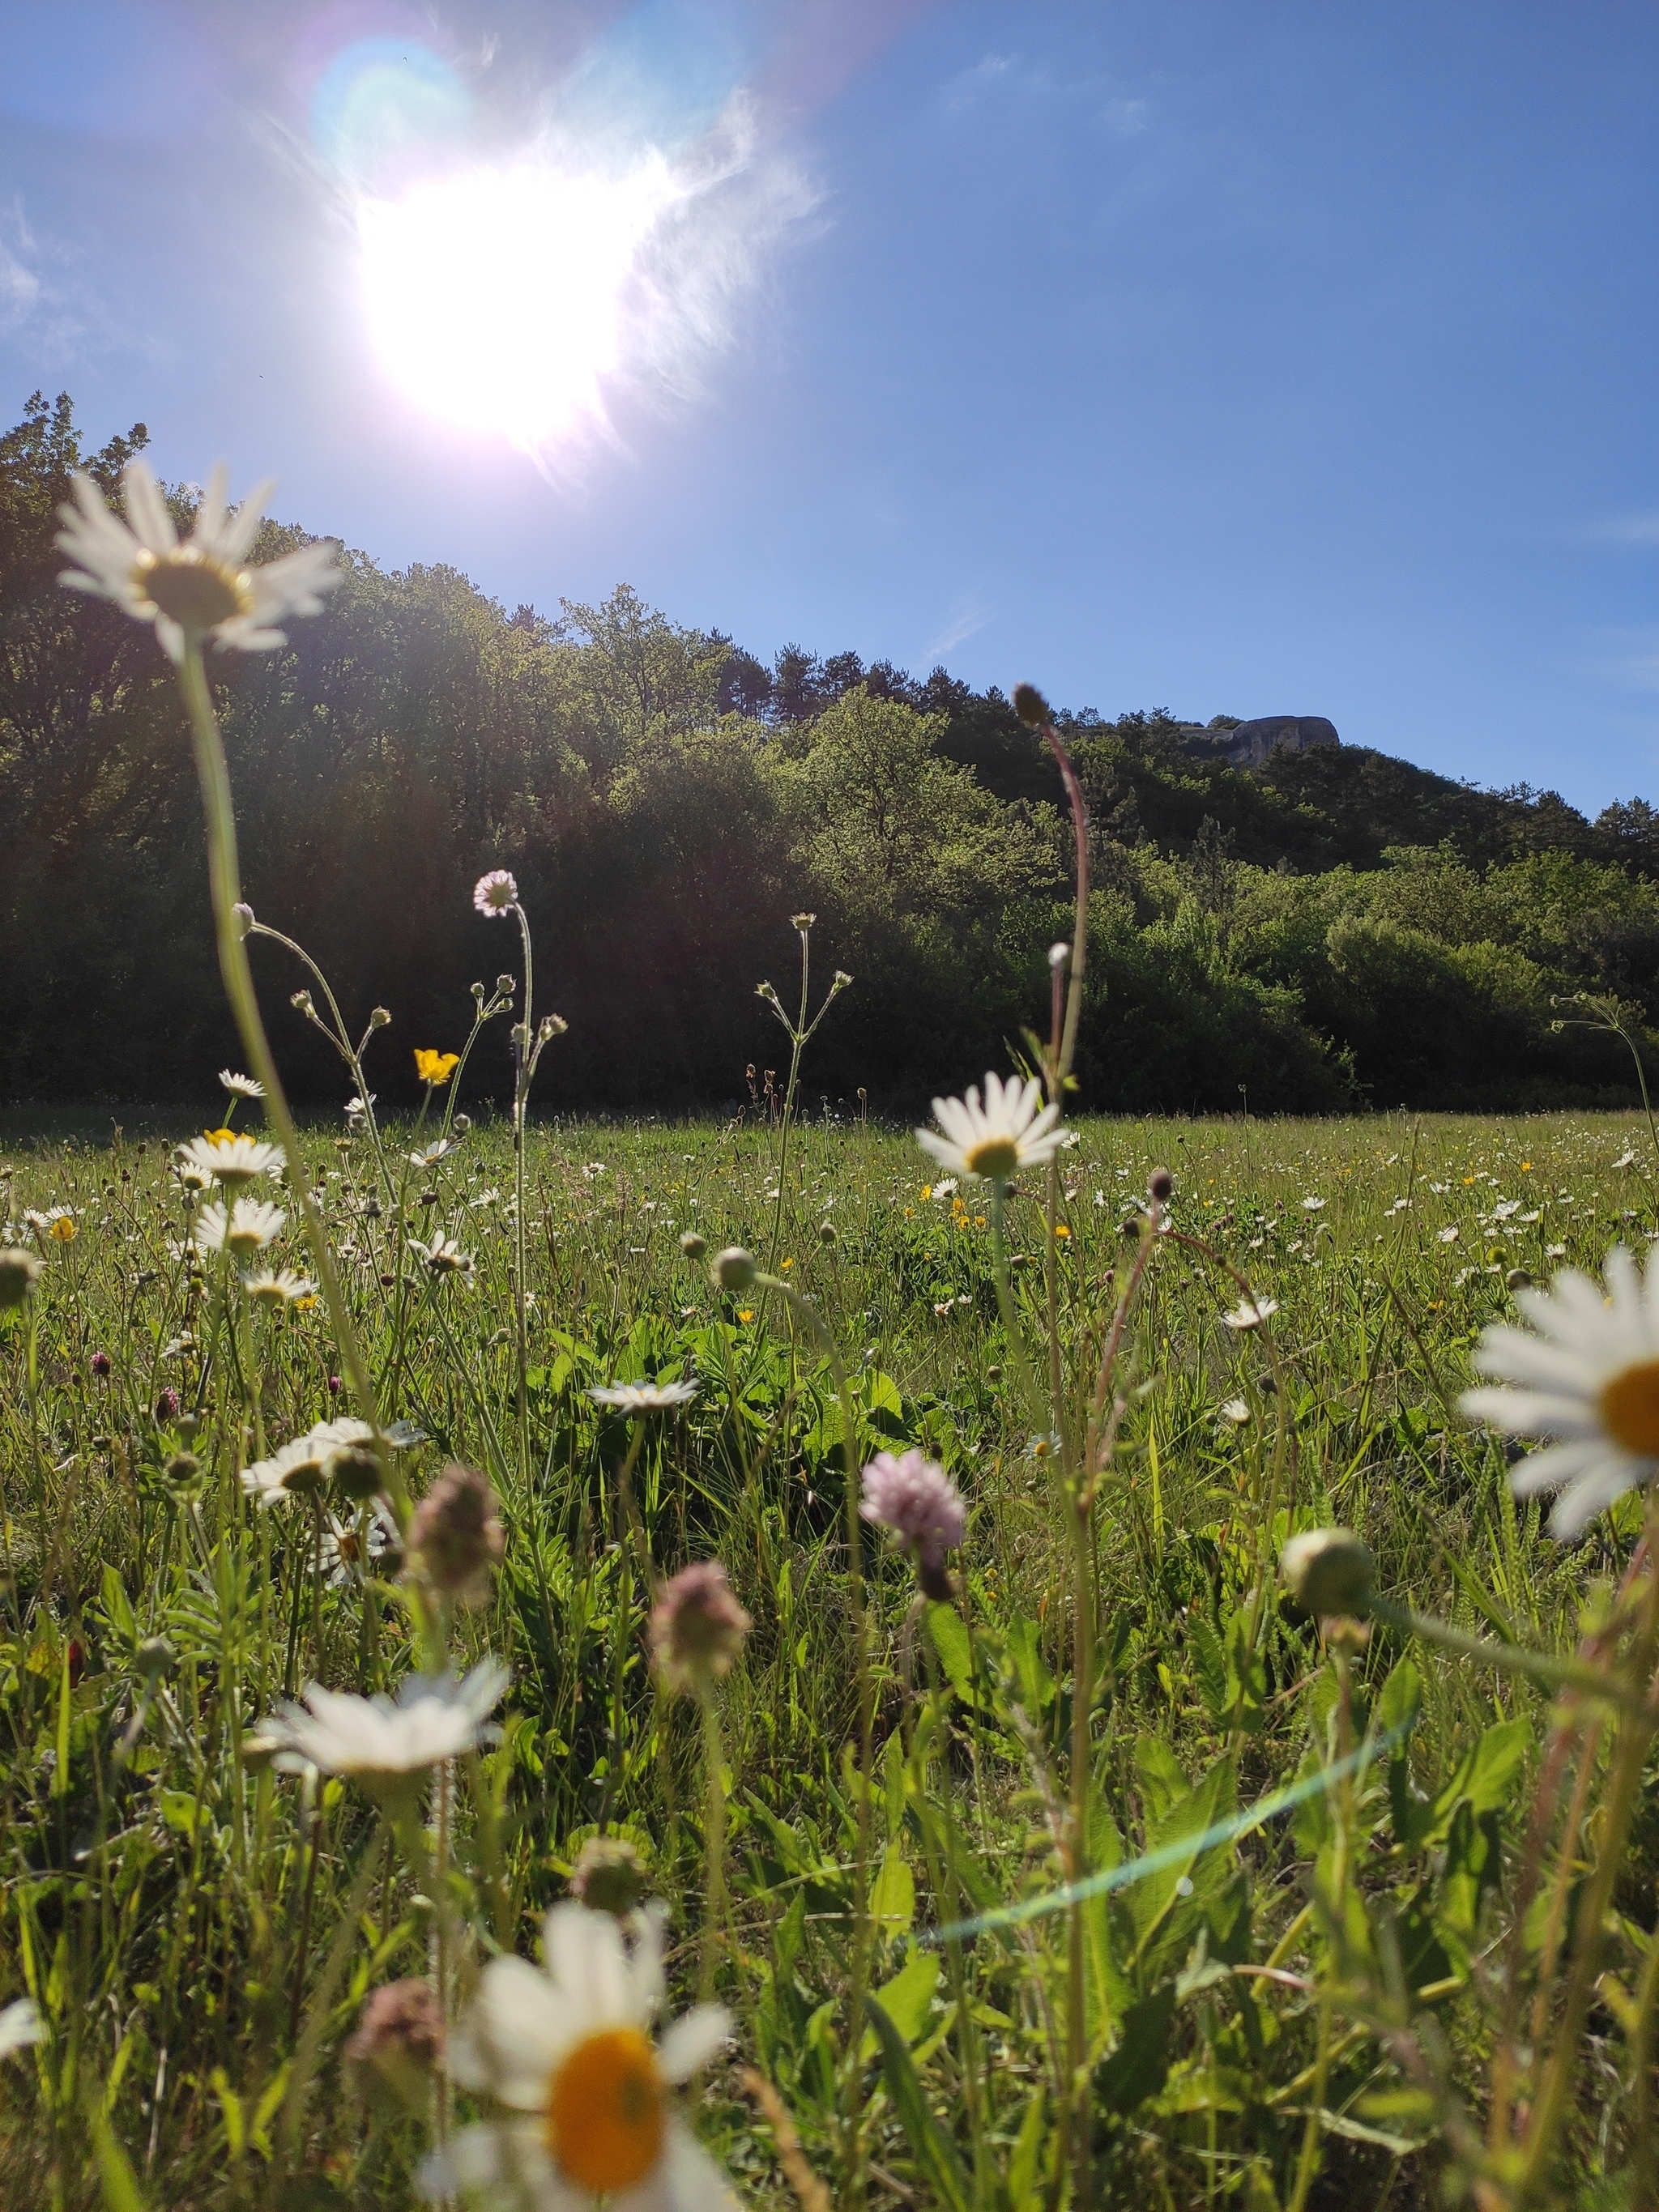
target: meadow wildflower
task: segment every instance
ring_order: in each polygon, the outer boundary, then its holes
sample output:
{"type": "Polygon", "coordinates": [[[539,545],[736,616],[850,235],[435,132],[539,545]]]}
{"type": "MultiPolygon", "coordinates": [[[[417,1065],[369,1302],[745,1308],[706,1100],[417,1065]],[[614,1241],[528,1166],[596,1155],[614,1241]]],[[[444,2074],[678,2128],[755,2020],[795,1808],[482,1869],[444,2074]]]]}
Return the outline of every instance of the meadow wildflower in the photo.
{"type": "Polygon", "coordinates": [[[459,1062],[459,1054],[416,1047],[414,1055],[418,1079],[436,1088],[445,1086],[459,1062]]]}
{"type": "Polygon", "coordinates": [[[219,1073],[218,1081],[233,1097],[252,1100],[261,1100],[265,1095],[264,1085],[258,1079],[225,1068],[219,1073]]]}
{"type": "Polygon", "coordinates": [[[606,1913],[619,1920],[628,1920],[645,1899],[647,1872],[637,1850],[626,1838],[611,1835],[592,1836],[582,1847],[570,1874],[569,1885],[573,1896],[592,1911],[606,1913]]]}
{"type": "Polygon", "coordinates": [[[113,1364],[108,1352],[100,1349],[93,1352],[88,1362],[89,1369],[93,1375],[101,1380],[108,1377],[112,1372],[113,1364]]]}
{"type": "Polygon", "coordinates": [[[422,1978],[410,1978],[380,1986],[367,2000],[343,2056],[361,2075],[370,2074],[411,2109],[419,2110],[428,2094],[431,2076],[442,2058],[445,2041],[442,2014],[431,1983],[422,1978]]]}
{"type": "Polygon", "coordinates": [[[22,1996],[0,2008],[0,2059],[43,2040],[46,2033],[45,2022],[33,2000],[22,1996]]]}
{"type": "Polygon", "coordinates": [[[602,1407],[638,1415],[672,1410],[692,1401],[698,1395],[699,1385],[691,1380],[661,1382],[641,1382],[590,1388],[586,1394],[591,1400],[602,1407]]]}
{"type": "Polygon", "coordinates": [[[245,1295],[253,1302],[271,1308],[296,1306],[315,1298],[319,1288],[314,1279],[288,1268],[273,1270],[266,1268],[243,1277],[241,1286],[245,1295]]]}
{"type": "Polygon", "coordinates": [[[1289,1593],[1311,1614],[1319,1619],[1364,1614],[1375,1579],[1375,1562],[1368,1547],[1351,1532],[1338,1528],[1305,1530],[1290,1539],[1280,1553],[1280,1570],[1289,1593]]]}
{"type": "Polygon", "coordinates": [[[321,611],[321,595],[341,581],[333,541],[316,542],[263,565],[245,565],[275,483],[268,479],[233,511],[227,508],[228,471],[222,464],[214,467],[190,537],[182,545],[160,489],[148,465],[135,459],[124,471],[127,521],[113,515],[94,481],[78,471],[72,477],[76,504],[61,506],[58,547],[75,563],[58,580],[73,589],[110,599],[135,619],[152,624],[164,651],[174,662],[210,636],[221,647],[254,652],[280,647],[287,639],[276,624],[289,614],[308,615],[321,611]]]}
{"type": "Polygon", "coordinates": [[[240,1476],[243,1492],[260,1507],[268,1508],[292,1502],[295,1498],[313,1496],[322,1488],[334,1441],[328,1425],[321,1425],[283,1445],[275,1454],[246,1467],[240,1476]]]}
{"type": "Polygon", "coordinates": [[[1509,1434],[1552,1439],[1547,1449],[1528,1455],[1510,1473],[1511,1487],[1518,1497],[1559,1492],[1550,1521],[1551,1534],[1565,1542],[1577,1538],[1593,1517],[1627,1491],[1650,1481],[1659,1468],[1659,1272],[1650,1259],[1645,1279],[1623,1247],[1608,1255],[1605,1273],[1607,1297],[1591,1279],[1575,1268],[1558,1272],[1548,1291],[1523,1286],[1515,1295],[1530,1329],[1497,1324],[1487,1327],[1472,1358],[1476,1371],[1516,1387],[1478,1387],[1464,1394],[1462,1407],[1469,1416],[1509,1434]]]}
{"type": "Polygon", "coordinates": [[[1020,1169],[1048,1161],[1059,1147],[1063,1132],[1058,1129],[1059,1105],[1042,1105],[1041,1086],[1034,1078],[1022,1084],[1017,1078],[1002,1079],[994,1072],[987,1073],[982,1106],[977,1086],[969,1086],[964,1099],[933,1099],[933,1113],[943,1132],[917,1130],[917,1139],[930,1156],[949,1170],[1006,1185],[1020,1169]]]}
{"type": "Polygon", "coordinates": [[[460,1680],[451,1674],[408,1676],[393,1698],[381,1694],[370,1698],[331,1691],[314,1682],[306,1688],[299,1703],[290,1703],[267,1718],[260,1731],[261,1741],[275,1751],[277,1768],[292,1771],[307,1766],[354,1779],[381,1802],[404,1802],[432,1766],[476,1749],[487,1736],[489,1717],[510,1680],[505,1666],[488,1657],[460,1680]]]}
{"type": "Polygon", "coordinates": [[[967,1508],[949,1476],[917,1448],[898,1456],[884,1450],[863,1468],[860,1516],[867,1522],[887,1530],[915,1560],[922,1592],[933,1599],[947,1599],[952,1595],[944,1566],[945,1553],[961,1546],[966,1531],[967,1508]]]}
{"type": "Polygon", "coordinates": [[[0,1311],[14,1310],[21,1307],[35,1288],[44,1272],[44,1262],[36,1255],[18,1247],[9,1246],[0,1249],[0,1311]]]}
{"type": "Polygon", "coordinates": [[[513,2187],[539,2212],[585,2212],[603,2199],[612,2212],[731,2212],[735,2202],[720,2171],[696,2143],[670,2094],[708,2063],[731,2037],[730,2020],[723,2008],[702,2004],[680,2017],[653,2043],[648,2028],[662,2002],[664,1982],[659,1921],[648,1914],[630,1951],[612,1918],[568,1901],[551,1909],[544,1923],[543,1972],[516,1958],[496,1958],[484,1969],[475,2004],[454,2038],[449,2067],[460,2085],[504,2108],[502,2117],[465,2130],[428,2167],[423,2181],[429,2194],[471,2186],[513,2187]]]}
{"type": "Polygon", "coordinates": [[[263,1175],[273,1175],[285,1165],[282,1146],[222,1129],[191,1139],[179,1148],[180,1168],[191,1168],[228,1188],[235,1189],[263,1175]]]}
{"type": "Polygon", "coordinates": [[[393,1546],[392,1534],[378,1512],[370,1516],[366,1528],[342,1522],[331,1514],[325,1521],[320,1547],[320,1569],[325,1581],[333,1588],[343,1588],[362,1578],[370,1569],[384,1562],[393,1546]]]}
{"type": "Polygon", "coordinates": [[[1237,1332],[1249,1331],[1261,1326],[1278,1310],[1278,1302],[1271,1298],[1254,1298],[1247,1296],[1242,1298],[1237,1305],[1222,1316],[1224,1326],[1237,1332]]]}
{"type": "Polygon", "coordinates": [[[487,918],[496,918],[512,910],[518,902],[518,889],[514,877],[508,870],[498,869],[488,872],[478,879],[474,890],[473,902],[477,912],[487,918]]]}
{"type": "Polygon", "coordinates": [[[471,1278],[475,1264],[472,1256],[464,1252],[454,1240],[441,1233],[427,1243],[411,1239],[410,1249],[424,1261],[430,1273],[435,1278],[459,1278],[464,1280],[471,1278]]]}
{"type": "Polygon", "coordinates": [[[408,1550],[418,1571],[441,1592],[464,1603],[480,1602],[489,1595],[490,1575],[505,1554],[505,1535],[494,1490],[483,1473],[453,1462],[443,1469],[415,1512],[407,1531],[408,1550]]]}
{"type": "Polygon", "coordinates": [[[753,1623],[737,1600],[723,1564],[711,1560],[691,1565],[681,1570],[664,1586],[651,1620],[651,1643],[659,1667],[671,1688],[696,1689],[731,1670],[753,1623]]]}
{"type": "Polygon", "coordinates": [[[287,1218],[282,1209],[272,1204],[245,1196],[237,1198],[229,1210],[217,1202],[203,1206],[191,1228],[191,1241],[203,1254],[228,1249],[236,1257],[246,1260],[270,1243],[280,1232],[287,1218]]]}

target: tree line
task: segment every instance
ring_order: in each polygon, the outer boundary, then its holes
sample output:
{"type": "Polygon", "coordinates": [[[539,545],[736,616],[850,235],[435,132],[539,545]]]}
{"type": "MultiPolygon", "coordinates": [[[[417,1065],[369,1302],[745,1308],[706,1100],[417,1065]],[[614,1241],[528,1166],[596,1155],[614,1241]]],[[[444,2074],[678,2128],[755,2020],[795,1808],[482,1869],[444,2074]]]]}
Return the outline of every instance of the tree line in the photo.
{"type": "MultiPolygon", "coordinates": [[[[1050,761],[1000,691],[791,647],[766,664],[721,634],[679,626],[622,585],[601,605],[507,611],[443,564],[392,572],[351,553],[342,586],[280,653],[216,664],[251,904],[312,950],[355,1018],[385,1003],[395,1018],[379,1073],[387,1103],[416,1092],[410,1046],[453,1047],[510,945],[471,911],[471,884],[490,866],[513,868],[538,932],[539,999],[570,1022],[538,1093],[557,1107],[690,1110],[744,1099],[783,1042],[756,984],[795,988],[793,913],[815,911],[814,962],[856,977],[811,1046],[810,1091],[896,1109],[1000,1064],[1046,995],[1047,947],[1070,929],[1071,830],[1050,761]]],[[[1063,718],[1090,805],[1093,896],[1080,1097],[1097,1109],[1316,1111],[1364,1104],[1469,1108],[1622,1102],[1631,1080],[1622,1047],[1559,1020],[1553,999],[1594,989],[1659,1023],[1659,818],[1638,799],[1588,819],[1552,792],[1475,790],[1363,747],[1275,756],[1259,770],[1232,769],[1222,756],[1227,716],[1200,733],[1167,713],[1063,718]]],[[[198,806],[177,691],[149,635],[111,608],[56,587],[55,509],[78,465],[112,491],[144,426],[88,450],[67,400],[33,397],[0,448],[0,1016],[12,1099],[183,1098],[234,1052],[212,950],[198,806]]],[[[261,942],[259,982],[297,1092],[321,1104],[339,1092],[339,1067],[283,999],[304,980],[261,942]]],[[[506,1091],[505,1037],[482,1055],[480,1080],[506,1091]]],[[[268,523],[255,557],[270,558],[307,533],[268,523]]],[[[186,523],[193,494],[168,493],[186,523]]]]}

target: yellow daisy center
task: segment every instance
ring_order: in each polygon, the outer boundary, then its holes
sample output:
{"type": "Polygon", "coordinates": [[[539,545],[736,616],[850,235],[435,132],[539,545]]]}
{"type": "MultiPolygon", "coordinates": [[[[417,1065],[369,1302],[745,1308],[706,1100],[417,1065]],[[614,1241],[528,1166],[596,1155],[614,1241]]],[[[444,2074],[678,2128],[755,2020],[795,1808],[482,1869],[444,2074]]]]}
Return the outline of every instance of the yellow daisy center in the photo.
{"type": "Polygon", "coordinates": [[[204,635],[232,618],[251,613],[255,601],[246,573],[234,570],[187,544],[165,556],[143,551],[133,570],[133,581],[155,605],[191,635],[204,635]]]}
{"type": "Polygon", "coordinates": [[[1604,1384],[1598,1396],[1602,1422],[1614,1440],[1634,1456],[1659,1458],[1659,1358],[1628,1366],[1604,1384]]]}
{"type": "Polygon", "coordinates": [[[1018,1142],[1010,1137],[1000,1135],[982,1139],[965,1151],[964,1157],[969,1172],[993,1181],[1006,1182],[1012,1179],[1020,1160],[1018,1142]]]}
{"type": "Polygon", "coordinates": [[[594,2195],[632,2187],[653,2170],[661,2156],[665,2130],[662,2084],[651,2042],[638,2028],[616,2028],[589,2035],[569,2051],[551,2078],[545,2113],[547,2146],[563,2175],[594,2195]]]}
{"type": "Polygon", "coordinates": [[[243,1255],[251,1254],[261,1249],[263,1239],[259,1231],[245,1227],[233,1227],[228,1233],[227,1241],[232,1252],[243,1255]]]}

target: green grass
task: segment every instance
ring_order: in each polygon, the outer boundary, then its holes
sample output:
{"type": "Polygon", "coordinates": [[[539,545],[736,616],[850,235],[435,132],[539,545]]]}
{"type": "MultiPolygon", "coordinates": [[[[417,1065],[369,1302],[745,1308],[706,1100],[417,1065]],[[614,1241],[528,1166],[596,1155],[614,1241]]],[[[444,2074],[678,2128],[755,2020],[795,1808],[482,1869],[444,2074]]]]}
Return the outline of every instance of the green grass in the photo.
{"type": "MultiPolygon", "coordinates": [[[[1071,2185],[1054,2093],[1068,1998],[1065,1911],[939,1951],[913,1935],[1056,1887],[1069,1752],[1073,1582],[1042,1410],[1024,1397],[998,1305],[985,1207],[924,1194],[929,1165],[908,1134],[842,1123],[798,1130],[779,1202],[776,1133],[762,1126],[538,1124],[528,1141],[529,1480],[518,1455],[508,1139],[481,1126],[429,1176],[410,1172],[403,1235],[365,1144],[312,1131],[307,1159],[387,1413],[429,1433],[404,1464],[417,1496],[447,1458],[485,1468],[501,1496],[509,1544],[490,1601],[459,1618],[457,1652],[512,1666],[502,1740],[457,1800],[451,1896],[461,1995],[498,1942],[535,1957],[538,1918],[598,1825],[632,1838],[670,1908],[676,2001],[713,1971],[737,2039],[692,2098],[696,2130],[757,2206],[794,2201],[740,2069],[774,2084],[836,2204],[1052,2205],[1071,2185]],[[746,1243],[822,1313],[850,1373],[857,1457],[917,1443],[955,1476],[972,1509],[959,1608],[924,1606],[904,1561],[866,1541],[873,1729],[860,1813],[860,1698],[837,1389],[830,1365],[777,1294],[722,1297],[678,1241],[746,1243]],[[649,1374],[697,1377],[698,1401],[647,1431],[632,1481],[655,1571],[719,1556],[755,1626],[721,1692],[726,1912],[708,1925],[703,1743],[694,1707],[655,1686],[615,1476],[630,1434],[585,1389],[649,1374]],[[846,2008],[862,1923],[885,2012],[852,2051],[846,2008]],[[471,1282],[431,1285],[406,1245],[441,1227],[476,1258],[471,1282]],[[501,1809],[501,1887],[489,1880],[483,1802],[501,1809]]],[[[1524,1832],[1552,1711],[1532,1686],[1379,1630],[1346,1666],[1273,1591],[1273,1562],[1291,1528],[1336,1521],[1364,1535],[1391,1595],[1481,1634],[1569,1652],[1640,1533],[1632,1498],[1565,1553],[1509,1498],[1503,1449],[1455,1413],[1479,1328],[1511,1311],[1506,1271],[1599,1265],[1616,1238],[1644,1249],[1656,1218],[1645,1129],[1634,1116],[1261,1123],[1084,1121],[1064,1163],[1057,1294],[1070,1396],[1087,1387],[1135,1243],[1121,1233],[1158,1164],[1176,1171],[1174,1221],[1278,1302],[1270,1339],[1221,1325],[1238,1286],[1192,1244],[1160,1239],[1127,1323],[1119,1444],[1092,1514],[1100,1627],[1089,1737],[1091,1865],[1194,1834],[1386,1723],[1413,1727],[1355,1782],[1089,1905],[1083,1914],[1095,2203],[1279,2206],[1312,2203],[1432,2203],[1457,2151],[1451,2097],[1485,2111],[1509,1933],[1523,1875],[1536,1888],[1516,1970],[1528,2008],[1549,1922],[1594,1847],[1524,1832]],[[1426,2085],[1386,2036],[1425,2015],[1426,2085]],[[1355,1901],[1345,1933],[1307,1907],[1318,1881],[1355,1901]]],[[[414,1637],[400,1585],[313,1587],[312,1521],[302,1504],[259,1515],[239,1494],[237,1467],[349,1403],[322,1306],[269,1318],[192,1275],[181,1252],[190,1205],[170,1171],[173,1121],[112,1110],[70,1139],[9,1119],[13,1238],[27,1209],[74,1208],[35,1297],[0,1328],[0,1459],[10,1568],[0,1609],[0,2002],[28,1990],[51,2032],[0,2065],[0,2193],[8,2203],[401,2205],[427,2129],[363,2097],[340,2054],[370,1986],[426,1970],[435,1908],[352,1786],[281,1776],[244,1750],[259,1717],[304,1680],[365,1691],[398,1679],[414,1637]],[[159,1637],[172,1662],[147,1691],[140,1647],[159,1637]]],[[[1553,2202],[1627,2203],[1635,2084],[1620,2023],[1651,1944],[1659,1818],[1638,1812],[1553,2202]]],[[[1013,1297],[1042,1357],[1041,1180],[1009,1208],[1013,1297]]],[[[293,1211],[277,1255],[305,1267],[293,1211]]],[[[1579,1734],[1570,1774],[1606,1755],[1579,1734]]]]}

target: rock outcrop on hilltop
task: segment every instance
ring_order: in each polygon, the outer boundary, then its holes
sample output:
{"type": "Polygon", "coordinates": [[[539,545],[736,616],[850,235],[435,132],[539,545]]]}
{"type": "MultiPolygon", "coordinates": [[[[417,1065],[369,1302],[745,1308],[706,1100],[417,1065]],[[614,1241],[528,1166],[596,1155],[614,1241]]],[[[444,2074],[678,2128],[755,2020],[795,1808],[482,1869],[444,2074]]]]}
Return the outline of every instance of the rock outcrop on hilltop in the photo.
{"type": "Polygon", "coordinates": [[[1340,747],[1341,741],[1332,722],[1324,716],[1272,715],[1242,722],[1231,730],[1226,740],[1226,758],[1231,765],[1239,768],[1261,767],[1276,750],[1299,751],[1319,746],[1340,747]]]}

